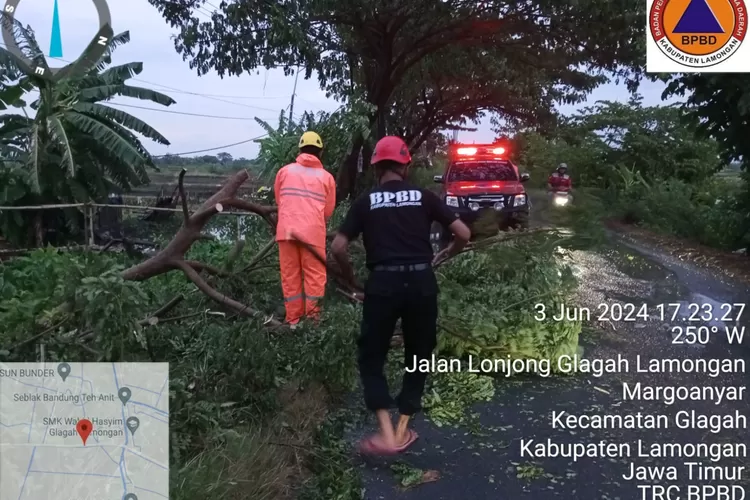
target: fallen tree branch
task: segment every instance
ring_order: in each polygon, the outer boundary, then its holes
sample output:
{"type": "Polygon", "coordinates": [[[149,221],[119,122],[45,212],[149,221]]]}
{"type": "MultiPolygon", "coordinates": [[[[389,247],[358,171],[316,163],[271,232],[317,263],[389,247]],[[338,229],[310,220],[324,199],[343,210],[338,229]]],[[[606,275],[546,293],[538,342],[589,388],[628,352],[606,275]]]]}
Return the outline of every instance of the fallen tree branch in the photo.
{"type": "Polygon", "coordinates": [[[292,233],[290,237],[297,242],[297,244],[309,251],[321,263],[326,266],[327,272],[331,274],[337,282],[342,288],[347,289],[349,294],[356,295],[351,292],[359,293],[363,293],[363,289],[359,287],[355,287],[354,285],[344,278],[340,270],[332,265],[326,258],[325,255],[320,255],[315,247],[304,241],[292,233]]]}
{"type": "Polygon", "coordinates": [[[241,269],[238,273],[242,273],[250,271],[268,255],[273,247],[276,245],[276,240],[273,236],[259,251],[250,261],[245,267],[241,269]]]}
{"type": "Polygon", "coordinates": [[[94,355],[99,357],[100,360],[103,355],[103,353],[92,348],[83,343],[78,343],[76,345],[94,355]]]}
{"type": "Polygon", "coordinates": [[[435,269],[459,255],[478,250],[497,244],[516,240],[516,239],[528,236],[554,232],[554,229],[535,229],[533,230],[521,231],[510,233],[505,233],[487,238],[476,242],[471,243],[465,247],[462,251],[455,255],[446,258],[433,265],[433,269],[435,269]]]}
{"type": "Polygon", "coordinates": [[[135,245],[139,245],[152,248],[158,247],[157,243],[149,241],[131,239],[125,237],[121,238],[110,239],[105,245],[98,250],[98,253],[102,253],[110,249],[114,244],[122,244],[125,250],[126,254],[132,257],[141,257],[143,256],[142,252],[136,251],[134,247],[135,245]]]}
{"type": "MultiPolygon", "coordinates": [[[[158,309],[146,317],[138,321],[137,324],[141,326],[145,326],[154,325],[161,321],[165,321],[161,319],[161,317],[172,310],[184,300],[184,295],[177,295],[158,309]]],[[[76,337],[80,340],[86,340],[95,336],[96,332],[93,330],[86,330],[76,337]]]]}
{"type": "Polygon", "coordinates": [[[353,302],[359,303],[363,303],[363,299],[360,295],[349,292],[346,291],[338,287],[336,289],[337,292],[347,298],[353,302]]]}
{"type": "Polygon", "coordinates": [[[196,317],[201,316],[213,316],[226,317],[225,313],[216,311],[206,310],[207,311],[202,311],[183,315],[164,318],[158,319],[160,318],[153,317],[158,321],[151,324],[152,326],[156,324],[162,324],[171,322],[175,322],[196,317]]]}
{"type": "Polygon", "coordinates": [[[152,313],[149,317],[159,317],[174,309],[178,304],[184,300],[184,295],[177,295],[158,309],[152,313]]]}
{"type": "Polygon", "coordinates": [[[213,276],[228,277],[229,273],[218,268],[214,266],[197,261],[193,260],[187,260],[184,262],[197,271],[200,272],[204,271],[213,276]]]}
{"type": "Polygon", "coordinates": [[[64,319],[46,329],[39,333],[12,346],[7,349],[12,350],[34,342],[40,339],[46,335],[54,331],[65,323],[66,319],[64,319]]]}
{"type": "MultiPolygon", "coordinates": [[[[259,314],[249,306],[241,303],[223,294],[212,287],[200,276],[198,272],[185,261],[178,261],[174,264],[182,270],[188,279],[194,283],[199,290],[218,303],[227,307],[239,315],[253,317],[259,314]]],[[[281,324],[274,320],[275,323],[281,324]]]]}
{"type": "MultiPolygon", "coordinates": [[[[155,255],[144,261],[121,272],[122,279],[133,281],[142,281],[173,270],[181,270],[189,280],[193,282],[198,289],[213,300],[242,316],[257,316],[257,312],[249,306],[241,303],[219,292],[200,276],[201,271],[218,276],[229,274],[213,266],[195,261],[185,260],[185,255],[194,242],[204,238],[202,231],[212,216],[223,211],[225,206],[248,211],[263,217],[271,227],[275,227],[275,221],[272,216],[277,211],[276,207],[263,206],[237,198],[237,192],[250,175],[244,170],[238,172],[228,179],[220,189],[200,206],[193,214],[189,214],[184,188],[184,175],[187,170],[183,169],[178,180],[178,188],[182,201],[184,222],[182,226],[168,244],[155,255]]],[[[272,318],[265,323],[275,327],[282,324],[272,318]]]]}

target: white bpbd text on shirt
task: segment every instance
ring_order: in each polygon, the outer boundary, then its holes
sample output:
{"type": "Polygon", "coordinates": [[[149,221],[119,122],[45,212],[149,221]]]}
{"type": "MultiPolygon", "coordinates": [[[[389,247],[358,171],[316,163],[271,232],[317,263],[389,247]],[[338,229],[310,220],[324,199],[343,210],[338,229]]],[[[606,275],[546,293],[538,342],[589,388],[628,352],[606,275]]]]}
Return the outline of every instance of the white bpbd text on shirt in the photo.
{"type": "Polygon", "coordinates": [[[417,206],[422,206],[422,192],[418,190],[401,190],[403,191],[391,192],[376,192],[370,193],[370,210],[381,208],[390,207],[417,206]]]}

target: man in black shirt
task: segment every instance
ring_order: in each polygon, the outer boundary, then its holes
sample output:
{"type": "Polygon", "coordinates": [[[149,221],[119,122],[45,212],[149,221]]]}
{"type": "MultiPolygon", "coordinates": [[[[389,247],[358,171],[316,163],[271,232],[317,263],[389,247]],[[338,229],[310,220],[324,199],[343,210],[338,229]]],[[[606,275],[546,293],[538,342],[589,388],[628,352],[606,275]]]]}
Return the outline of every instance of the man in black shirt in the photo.
{"type": "Polygon", "coordinates": [[[332,252],[347,278],[355,284],[354,274],[347,251],[348,243],[362,234],[370,274],[365,286],[361,333],[358,343],[358,362],[367,407],[377,414],[381,432],[360,442],[360,451],[372,454],[393,454],[406,450],[417,438],[417,434],[407,427],[410,417],[419,411],[427,374],[411,370],[404,373],[402,391],[396,399],[401,417],[395,430],[388,411],[393,405],[384,373],[384,367],[396,323],[401,318],[404,341],[406,367],[413,367],[418,360],[429,359],[436,344],[438,304],[438,284],[432,268],[433,264],[460,252],[470,237],[470,230],[433,193],[405,181],[411,159],[407,146],[399,137],[385,137],[376,144],[371,163],[379,180],[379,186],[358,198],[351,207],[332,244],[332,252]],[[433,220],[449,227],[455,237],[450,246],[433,257],[430,235],[433,220]]]}

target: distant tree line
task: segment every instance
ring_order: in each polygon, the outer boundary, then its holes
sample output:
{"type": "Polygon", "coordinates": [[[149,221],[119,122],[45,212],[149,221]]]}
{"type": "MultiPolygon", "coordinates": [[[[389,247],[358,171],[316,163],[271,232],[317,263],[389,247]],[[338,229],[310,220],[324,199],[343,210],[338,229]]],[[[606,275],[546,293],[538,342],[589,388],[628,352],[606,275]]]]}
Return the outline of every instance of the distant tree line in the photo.
{"type": "Polygon", "coordinates": [[[186,156],[174,155],[169,154],[161,157],[155,157],[153,161],[156,165],[167,166],[209,165],[225,166],[229,167],[244,166],[248,167],[254,165],[255,161],[243,157],[235,158],[229,153],[225,152],[221,152],[215,155],[186,156]]]}

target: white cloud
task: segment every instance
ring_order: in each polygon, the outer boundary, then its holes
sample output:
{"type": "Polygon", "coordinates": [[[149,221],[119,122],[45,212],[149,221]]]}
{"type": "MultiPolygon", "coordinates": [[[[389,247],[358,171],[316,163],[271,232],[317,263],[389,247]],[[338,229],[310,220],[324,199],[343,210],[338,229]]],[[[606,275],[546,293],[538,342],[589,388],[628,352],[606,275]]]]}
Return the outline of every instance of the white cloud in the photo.
{"type": "MultiPolygon", "coordinates": [[[[205,149],[238,142],[264,134],[263,129],[254,121],[255,116],[275,124],[280,110],[288,107],[294,86],[294,77],[286,77],[281,70],[260,70],[258,74],[221,78],[213,73],[199,77],[175,51],[171,36],[173,31],[154,8],[144,0],[109,0],[114,32],[130,31],[131,43],[117,49],[114,60],[116,64],[137,61],[144,62],[144,70],[133,84],[160,90],[172,96],[178,103],[165,109],[171,111],[246,118],[238,120],[199,117],[129,108],[123,108],[155,127],[170,140],[171,146],[152,145],[150,149],[154,154],[177,153],[205,149]],[[187,93],[232,96],[225,98],[211,98],[187,93]]],[[[59,0],[63,53],[63,59],[72,60],[80,54],[98,28],[97,13],[92,0],[59,0]]],[[[24,24],[31,25],[43,50],[49,51],[54,0],[21,0],[15,17],[24,24]]],[[[297,87],[295,116],[304,111],[335,110],[339,104],[325,97],[314,78],[307,80],[300,78],[297,87]]],[[[607,85],[596,90],[588,102],[601,99],[627,100],[628,96],[623,86],[607,85]]],[[[495,138],[488,124],[483,124],[477,132],[461,134],[459,139],[469,141],[488,141],[495,138]]],[[[647,104],[658,104],[663,85],[647,83],[642,90],[647,104]]],[[[246,143],[227,150],[236,157],[253,157],[258,152],[256,143],[246,143]]],[[[160,106],[121,98],[117,103],[154,107],[160,106]]]]}

